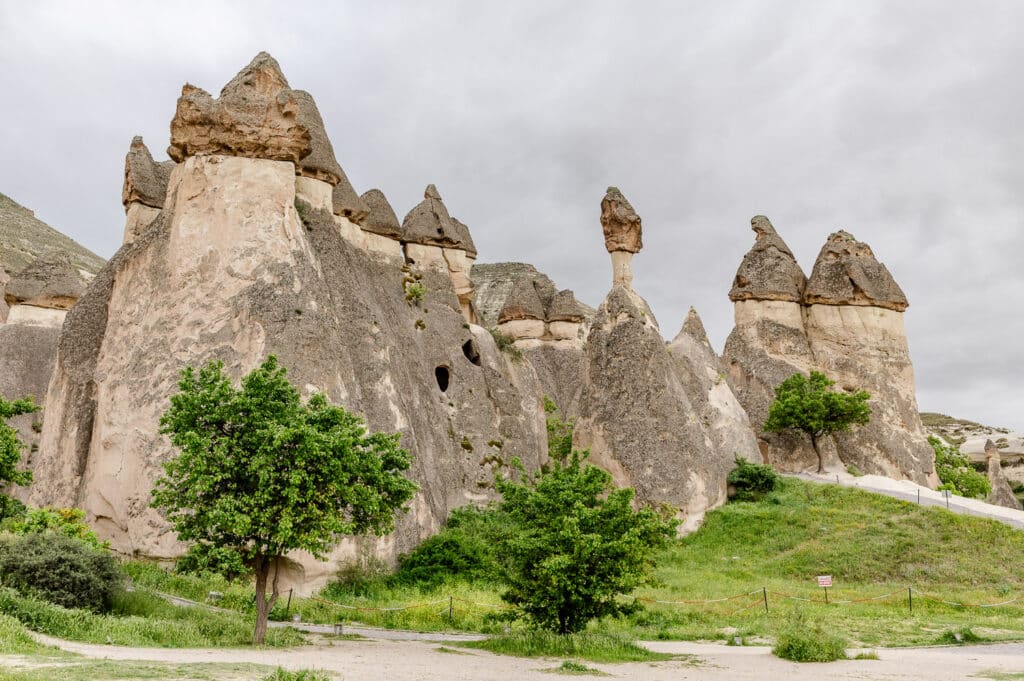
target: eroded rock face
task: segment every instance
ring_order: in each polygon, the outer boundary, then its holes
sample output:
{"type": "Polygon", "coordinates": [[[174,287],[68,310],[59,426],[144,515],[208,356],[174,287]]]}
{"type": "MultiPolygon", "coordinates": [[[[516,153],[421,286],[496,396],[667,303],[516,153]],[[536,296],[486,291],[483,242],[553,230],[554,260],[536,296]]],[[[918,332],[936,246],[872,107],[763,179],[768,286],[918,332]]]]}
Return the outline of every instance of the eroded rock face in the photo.
{"type": "Polygon", "coordinates": [[[179,164],[193,155],[216,154],[285,161],[297,164],[313,152],[313,136],[305,119],[309,112],[302,109],[303,105],[290,87],[277,62],[267,53],[261,52],[222,89],[217,99],[202,89],[186,83],[178,100],[176,113],[171,123],[171,143],[167,154],[179,164]]]}
{"type": "MultiPolygon", "coordinates": [[[[736,454],[758,463],[761,459],[752,436],[738,434],[740,451],[718,449],[711,429],[701,421],[708,413],[712,380],[704,367],[697,367],[704,352],[690,336],[679,339],[674,352],[665,345],[653,315],[643,298],[627,287],[615,286],[600,306],[585,344],[585,381],[573,444],[591,451],[592,462],[611,472],[617,484],[635,486],[640,502],[667,503],[679,508],[686,517],[698,516],[726,500],[726,476],[733,467],[736,454]]],[[[727,392],[728,384],[722,379],[721,384],[727,392]]]]}
{"type": "Polygon", "coordinates": [[[170,174],[176,164],[172,161],[155,162],[141,136],[134,136],[125,159],[125,174],[122,193],[122,202],[127,210],[131,203],[136,202],[153,208],[162,209],[165,201],[170,174]]]}
{"type": "Polygon", "coordinates": [[[52,252],[39,258],[15,276],[6,284],[4,296],[9,306],[23,305],[60,310],[67,310],[82,296],[89,280],[73,265],[69,254],[61,252],[52,252]]]}
{"type": "MultiPolygon", "coordinates": [[[[774,387],[796,372],[821,371],[837,382],[837,389],[866,389],[871,395],[871,423],[818,443],[822,466],[828,471],[854,466],[863,472],[910,479],[921,484],[937,485],[933,454],[917,410],[913,373],[902,317],[907,301],[886,268],[876,261],[870,248],[843,231],[831,235],[823,248],[807,283],[791,252],[763,215],[751,220],[757,240],[739,268],[730,297],[734,301],[736,325],[727,342],[724,355],[736,393],[758,431],[774,398],[774,387]]],[[[803,470],[817,466],[817,456],[805,436],[757,433],[767,460],[782,470],[803,470]]]]}
{"type": "Polygon", "coordinates": [[[884,265],[877,261],[869,246],[856,240],[852,235],[844,231],[838,231],[829,236],[816,261],[804,295],[804,304],[848,305],[877,307],[902,312],[907,309],[908,303],[905,295],[884,265]]]}
{"type": "Polygon", "coordinates": [[[544,448],[544,424],[536,375],[527,363],[514,363],[497,350],[489,334],[478,327],[466,328],[448,273],[424,270],[421,280],[428,291],[420,307],[408,304],[403,295],[401,262],[371,257],[341,235],[329,210],[311,210],[303,226],[295,209],[295,173],[292,163],[206,154],[187,158],[172,175],[167,209],[143,236],[117,253],[69,315],[59,349],[57,370],[47,397],[47,418],[32,497],[35,503],[82,506],[94,526],[118,551],[158,557],[174,556],[182,549],[162,518],[147,505],[152,484],[172,450],[156,428],[182,367],[221,358],[236,377],[257,365],[268,354],[276,354],[302,392],[324,391],[330,399],[366,417],[371,428],[402,432],[402,443],[416,454],[412,476],[422,488],[394,535],[362,544],[345,541],[326,565],[296,554],[288,572],[308,590],[322,584],[340,560],[362,549],[388,560],[436,530],[454,506],[488,498],[494,466],[517,457],[535,467],[544,448]],[[443,391],[434,377],[438,366],[446,369],[450,380],[443,391]]]}
{"type": "Polygon", "coordinates": [[[751,221],[751,226],[756,235],[755,244],[745,256],[737,272],[729,296],[731,301],[750,300],[766,301],[773,300],[802,303],[807,279],[789,248],[775,230],[768,218],[764,216],[755,216],[751,221]]]}
{"type": "Polygon", "coordinates": [[[985,444],[985,450],[987,470],[987,474],[992,490],[986,501],[990,503],[1019,510],[1022,508],[1021,502],[1015,496],[1009,482],[1002,469],[1000,452],[993,440],[987,440],[985,444]]]}
{"type": "Polygon", "coordinates": [[[365,203],[370,212],[361,224],[362,230],[399,240],[403,237],[402,227],[393,209],[382,191],[378,189],[371,189],[361,195],[360,199],[365,203]]]}

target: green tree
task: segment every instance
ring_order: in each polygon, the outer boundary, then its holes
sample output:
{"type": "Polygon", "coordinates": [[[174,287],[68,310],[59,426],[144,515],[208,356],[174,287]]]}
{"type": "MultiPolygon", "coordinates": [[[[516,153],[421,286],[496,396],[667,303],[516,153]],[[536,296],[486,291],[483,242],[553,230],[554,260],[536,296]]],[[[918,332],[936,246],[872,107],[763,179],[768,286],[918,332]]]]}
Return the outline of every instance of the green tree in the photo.
{"type": "MultiPolygon", "coordinates": [[[[0,396],[0,489],[10,485],[28,485],[33,479],[30,471],[18,469],[24,444],[20,441],[17,430],[6,423],[6,419],[38,411],[39,407],[29,398],[7,401],[0,396]]],[[[5,495],[0,494],[0,519],[9,514],[9,510],[17,505],[5,495]]]]}
{"type": "Polygon", "coordinates": [[[850,430],[853,425],[863,425],[869,422],[871,411],[868,401],[871,395],[863,390],[847,393],[838,392],[830,389],[836,383],[820,372],[811,371],[809,377],[797,372],[775,388],[776,398],[770,406],[768,416],[762,428],[766,432],[777,432],[785,430],[797,430],[809,435],[819,462],[818,471],[823,472],[823,461],[818,446],[818,441],[821,437],[850,430]]]}
{"type": "Polygon", "coordinates": [[[987,476],[977,471],[972,467],[968,458],[960,450],[958,446],[951,444],[946,444],[936,436],[929,436],[928,440],[935,453],[935,465],[936,473],[942,483],[938,490],[948,490],[958,495],[970,498],[986,499],[991,492],[991,484],[987,476]]]}
{"type": "Polygon", "coordinates": [[[242,379],[240,389],[234,387],[220,362],[211,362],[197,372],[191,366],[183,370],[178,392],[161,419],[161,429],[181,454],[164,464],[165,475],[156,481],[151,505],[164,511],[182,540],[236,550],[255,572],[257,615],[253,641],[263,643],[269,613],[277,601],[281,558],[292,550],[306,550],[321,560],[343,535],[391,532],[396,511],[412,498],[417,486],[403,475],[410,467],[411,455],[399,446],[399,434],[368,433],[362,420],[341,407],[330,405],[323,395],[315,394],[304,404],[273,355],[242,379]],[[267,594],[268,580],[273,569],[271,592],[267,594]]]}
{"type": "Polygon", "coordinates": [[[518,460],[513,464],[520,480],[498,479],[496,485],[503,498],[498,508],[509,515],[517,530],[502,545],[508,589],[501,597],[533,625],[562,634],[578,632],[592,619],[632,612],[638,607],[636,601],[624,602],[618,597],[649,581],[653,562],[650,554],[674,536],[676,520],[663,517],[651,509],[633,510],[634,489],[630,488],[615,489],[609,473],[585,463],[588,453],[570,449],[565,443],[571,442],[571,424],[565,424],[548,408],[548,422],[550,463],[534,474],[527,474],[518,460]]]}

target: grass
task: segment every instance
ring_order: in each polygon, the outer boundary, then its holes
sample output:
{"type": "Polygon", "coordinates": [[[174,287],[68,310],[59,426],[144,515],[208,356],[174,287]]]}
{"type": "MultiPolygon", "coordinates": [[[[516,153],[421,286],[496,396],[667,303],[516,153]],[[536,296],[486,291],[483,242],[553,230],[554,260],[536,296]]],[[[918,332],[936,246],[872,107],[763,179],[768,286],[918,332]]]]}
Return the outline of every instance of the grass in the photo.
{"type": "Polygon", "coordinates": [[[641,647],[626,637],[606,634],[587,633],[562,635],[539,631],[526,631],[496,636],[480,641],[462,642],[458,644],[463,647],[486,650],[494,653],[522,657],[573,657],[596,662],[635,662],[658,661],[673,659],[672,655],[656,653],[641,647]]]}
{"type": "MultiPolygon", "coordinates": [[[[152,594],[141,592],[124,593],[117,597],[113,612],[108,615],[100,615],[84,610],[67,609],[33,598],[22,596],[10,589],[0,589],[0,613],[18,621],[31,630],[68,640],[129,646],[152,647],[222,647],[251,645],[253,622],[234,614],[214,612],[196,608],[177,607],[152,594]]],[[[290,629],[270,629],[267,633],[266,646],[289,646],[303,643],[305,639],[301,633],[290,629]]]]}
{"type": "Polygon", "coordinates": [[[268,668],[260,665],[215,663],[171,664],[154,662],[91,660],[78,658],[56,662],[31,658],[22,665],[10,665],[0,670],[0,681],[105,681],[111,679],[122,681],[225,681],[234,680],[255,681],[265,678],[268,668]]]}
{"type": "Polygon", "coordinates": [[[772,652],[778,657],[795,662],[830,662],[847,658],[845,640],[827,630],[819,624],[808,620],[801,612],[795,612],[776,635],[776,642],[772,652]]]}
{"type": "Polygon", "coordinates": [[[577,662],[567,660],[557,667],[545,670],[543,670],[548,672],[569,675],[609,676],[609,674],[597,669],[589,667],[577,662]]]}
{"type": "MultiPolygon", "coordinates": [[[[757,502],[733,502],[708,514],[701,529],[657,555],[656,585],[636,592],[647,601],[644,611],[626,618],[592,624],[587,633],[611,634],[631,640],[740,640],[752,644],[769,644],[797,607],[813,620],[828,621],[832,631],[855,647],[929,645],[943,642],[945,633],[967,626],[989,641],[1024,640],[1024,601],[993,608],[964,608],[928,600],[924,594],[958,603],[996,603],[1024,596],[1024,533],[991,520],[952,514],[940,508],[924,507],[859,490],[784,478],[778,489],[757,502]],[[814,577],[831,573],[835,583],[827,606],[814,577]],[[909,612],[907,585],[914,587],[913,615],[909,612]],[[768,591],[769,612],[764,611],[762,588],[768,591]],[[881,596],[879,600],[839,604],[835,603],[881,596]],[[681,603],[735,597],[718,603],[681,603]]],[[[500,583],[454,581],[431,588],[397,584],[372,575],[349,575],[346,583],[330,585],[319,600],[294,597],[290,612],[301,614],[303,622],[357,622],[367,625],[423,631],[470,631],[500,635],[506,625],[493,617],[502,611],[500,583]],[[371,610],[408,606],[401,611],[371,610]]],[[[202,601],[211,589],[225,593],[219,604],[249,614],[252,607],[252,583],[173,575],[151,565],[129,564],[136,583],[202,601]]],[[[522,625],[513,625],[512,634],[523,633],[522,625]]],[[[570,658],[572,653],[551,653],[570,658]]]]}

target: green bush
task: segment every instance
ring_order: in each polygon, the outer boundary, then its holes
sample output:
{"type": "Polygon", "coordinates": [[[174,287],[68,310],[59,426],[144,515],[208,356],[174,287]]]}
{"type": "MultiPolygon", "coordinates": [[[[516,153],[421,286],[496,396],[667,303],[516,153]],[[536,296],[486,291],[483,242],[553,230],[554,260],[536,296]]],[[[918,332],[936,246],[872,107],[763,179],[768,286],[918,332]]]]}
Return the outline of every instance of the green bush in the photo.
{"type": "Polygon", "coordinates": [[[991,484],[986,475],[979,473],[972,468],[967,457],[961,453],[958,446],[945,444],[941,439],[931,435],[928,440],[935,453],[935,464],[936,472],[942,484],[939,490],[948,490],[955,494],[970,498],[985,499],[991,492],[991,484]]]}
{"type": "Polygon", "coordinates": [[[175,564],[175,572],[182,574],[202,575],[207,574],[220,575],[230,580],[251,574],[251,568],[244,563],[238,552],[229,548],[215,546],[203,543],[197,543],[190,546],[187,552],[178,559],[175,564]]]}
{"type": "Polygon", "coordinates": [[[313,670],[305,670],[289,671],[278,667],[274,672],[262,678],[262,681],[331,681],[331,677],[324,672],[313,670]]]}
{"type": "Polygon", "coordinates": [[[825,631],[821,626],[806,619],[802,613],[796,611],[787,621],[776,637],[776,644],[772,651],[777,657],[796,662],[828,662],[847,658],[846,651],[846,641],[840,637],[825,631]]]}
{"type": "Polygon", "coordinates": [[[122,576],[116,561],[111,555],[78,539],[54,533],[35,533],[9,539],[0,544],[0,580],[4,586],[67,608],[80,608],[100,612],[110,611],[114,597],[121,589],[122,576]]]}
{"type": "Polygon", "coordinates": [[[97,549],[108,549],[108,543],[101,541],[92,529],[84,522],[85,514],[83,510],[75,508],[55,508],[46,507],[29,509],[4,523],[4,529],[16,535],[23,535],[52,533],[79,540],[97,549]]]}
{"type": "Polygon", "coordinates": [[[727,482],[734,490],[733,497],[738,500],[758,500],[775,489],[778,483],[778,476],[771,466],[762,464],[755,464],[748,462],[742,457],[735,458],[736,467],[728,474],[727,482]]]}

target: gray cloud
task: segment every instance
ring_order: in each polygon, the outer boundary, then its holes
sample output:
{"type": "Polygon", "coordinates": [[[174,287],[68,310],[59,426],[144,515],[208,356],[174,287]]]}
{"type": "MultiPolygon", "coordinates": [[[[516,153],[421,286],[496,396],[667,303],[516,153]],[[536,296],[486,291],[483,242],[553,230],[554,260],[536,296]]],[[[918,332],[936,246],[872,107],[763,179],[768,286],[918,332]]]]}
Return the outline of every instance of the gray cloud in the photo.
{"type": "Polygon", "coordinates": [[[435,3],[22,3],[0,1],[0,127],[4,139],[0,189],[105,257],[118,248],[123,218],[119,202],[123,156],[132,134],[143,134],[155,153],[165,147],[178,90],[186,80],[215,92],[261,48],[275,54],[293,85],[314,93],[341,163],[359,190],[380,186],[401,215],[417,202],[426,183],[436,182],[452,213],[471,226],[483,260],[529,260],[592,305],[600,302],[611,281],[598,222],[599,202],[607,184],[619,186],[644,218],[646,249],[636,260],[636,289],[649,300],[666,335],[673,336],[690,304],[697,307],[720,348],[732,324],[727,292],[736,267],[751,242],[750,215],[767,213],[807,270],[828,233],[843,227],[871,244],[911,298],[907,324],[922,408],[1024,429],[1021,390],[1024,370],[1018,338],[1024,335],[1024,273],[1017,259],[1024,250],[1024,134],[1018,120],[1024,100],[1024,45],[1014,33],[1024,16],[1019,2],[828,2],[628,3],[597,2],[435,3]]]}

